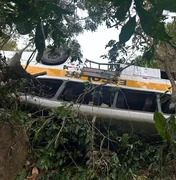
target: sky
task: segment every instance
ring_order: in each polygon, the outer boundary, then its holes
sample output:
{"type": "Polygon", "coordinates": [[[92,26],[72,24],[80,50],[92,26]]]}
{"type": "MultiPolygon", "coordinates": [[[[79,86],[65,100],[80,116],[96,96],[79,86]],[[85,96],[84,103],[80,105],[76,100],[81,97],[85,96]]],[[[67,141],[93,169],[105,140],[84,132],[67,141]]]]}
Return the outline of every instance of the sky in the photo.
{"type": "MultiPolygon", "coordinates": [[[[87,31],[80,35],[76,38],[80,44],[81,45],[81,49],[84,57],[90,60],[98,62],[107,62],[107,60],[103,60],[100,56],[106,54],[108,51],[105,47],[108,42],[113,39],[116,40],[118,40],[119,35],[119,31],[116,29],[115,28],[107,29],[106,26],[100,26],[95,32],[87,31]]],[[[18,42],[18,47],[21,49],[26,46],[26,41],[28,41],[28,37],[27,36],[23,36],[18,42]]]]}
{"type": "Polygon", "coordinates": [[[81,46],[82,52],[83,52],[83,56],[88,59],[94,61],[104,61],[99,57],[102,55],[107,53],[107,51],[105,48],[106,44],[110,41],[109,40],[115,39],[113,40],[118,40],[119,32],[114,28],[108,29],[104,26],[100,26],[96,31],[97,32],[85,32],[85,33],[78,36],[77,39],[81,46]]]}
{"type": "MultiPolygon", "coordinates": [[[[102,55],[107,54],[108,50],[104,48],[108,42],[113,39],[117,41],[118,41],[119,33],[120,33],[119,30],[118,30],[114,28],[107,29],[105,25],[101,25],[103,26],[99,26],[99,28],[94,32],[86,31],[82,34],[77,37],[78,42],[80,43],[83,55],[83,57],[84,57],[90,60],[98,62],[106,62],[109,60],[104,60],[101,58],[99,57],[102,55]]],[[[19,42],[19,47],[20,49],[24,47],[25,47],[26,41],[29,41],[25,39],[20,39],[19,42]]],[[[171,16],[175,16],[175,13],[165,12],[165,14],[167,14],[169,18],[167,21],[171,21],[171,16]]],[[[78,12],[81,17],[83,17],[87,16],[87,13],[84,11],[80,11],[78,12]]],[[[130,46],[130,44],[132,43],[128,42],[130,46]]]]}
{"type": "MultiPolygon", "coordinates": [[[[101,26],[99,26],[99,27],[95,32],[87,31],[80,35],[76,38],[80,44],[82,49],[83,57],[84,57],[90,60],[98,62],[103,62],[105,63],[109,60],[104,60],[101,58],[99,57],[102,55],[107,54],[108,50],[104,48],[108,42],[113,39],[117,41],[118,41],[118,39],[120,31],[114,28],[107,29],[105,25],[101,26]]],[[[20,39],[19,43],[19,47],[20,49],[25,46],[24,40],[20,39]]],[[[170,18],[166,21],[171,21],[171,18],[170,18]]],[[[171,13],[170,17],[173,16],[171,13]]],[[[129,46],[131,44],[130,42],[129,46]]],[[[26,40],[25,41],[26,43],[26,40]]]]}

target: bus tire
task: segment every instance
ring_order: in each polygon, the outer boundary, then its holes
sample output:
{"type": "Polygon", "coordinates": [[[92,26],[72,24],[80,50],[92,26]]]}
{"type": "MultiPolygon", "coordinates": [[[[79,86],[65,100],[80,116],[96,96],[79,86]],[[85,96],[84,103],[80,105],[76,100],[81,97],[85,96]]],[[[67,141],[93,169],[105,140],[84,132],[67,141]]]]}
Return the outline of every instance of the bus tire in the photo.
{"type": "Polygon", "coordinates": [[[56,48],[54,51],[48,48],[44,51],[42,58],[41,59],[42,64],[51,65],[58,65],[62,64],[67,60],[69,56],[69,52],[65,50],[59,51],[60,50],[56,48]]]}

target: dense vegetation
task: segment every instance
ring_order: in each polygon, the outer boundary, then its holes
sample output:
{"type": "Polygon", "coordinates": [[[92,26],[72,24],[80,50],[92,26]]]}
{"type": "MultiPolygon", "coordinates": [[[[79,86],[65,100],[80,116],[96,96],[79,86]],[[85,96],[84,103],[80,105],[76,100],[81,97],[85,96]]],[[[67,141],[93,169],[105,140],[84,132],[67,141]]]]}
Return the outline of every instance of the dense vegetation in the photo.
{"type": "MultiPolygon", "coordinates": [[[[28,79],[21,79],[7,67],[4,58],[1,56],[0,69],[0,116],[1,122],[0,126],[2,130],[7,126],[5,135],[1,134],[0,142],[3,139],[10,144],[2,144],[2,151],[7,159],[0,158],[1,163],[4,165],[0,170],[1,177],[5,179],[15,179],[16,174],[19,172],[17,179],[69,179],[128,179],[175,179],[175,147],[176,127],[174,115],[171,115],[167,120],[160,114],[156,112],[154,116],[156,127],[163,141],[159,143],[146,142],[136,135],[124,133],[101,125],[96,124],[96,118],[89,122],[84,115],[74,113],[68,108],[63,107],[46,111],[42,111],[34,109],[27,109],[19,104],[18,100],[14,97],[18,96],[19,89],[24,86],[28,79]],[[14,169],[10,176],[8,172],[7,164],[14,169]],[[17,152],[22,152],[21,157],[17,156],[17,152]],[[23,162],[18,159],[26,160],[22,169],[23,162]],[[9,133],[11,135],[10,139],[7,138],[9,133]],[[17,142],[25,142],[21,144],[17,144],[17,142]],[[24,131],[27,136],[23,136],[24,131]],[[28,157],[26,154],[28,147],[28,157]],[[11,157],[16,157],[16,160],[11,157]]],[[[80,47],[74,37],[85,30],[95,31],[99,25],[104,24],[109,28],[114,27],[118,28],[121,27],[121,31],[117,40],[110,40],[107,46],[110,52],[102,57],[108,58],[109,62],[128,62],[128,58],[130,53],[140,49],[143,53],[142,60],[153,58],[162,61],[159,51],[162,52],[168,61],[175,60],[175,24],[174,19],[170,26],[166,28],[166,22],[167,14],[162,12],[176,12],[176,5],[175,0],[150,0],[146,1],[140,0],[74,0],[49,0],[45,1],[41,0],[14,0],[10,1],[6,0],[1,0],[0,5],[0,50],[7,44],[7,42],[14,39],[20,35],[29,35],[37,50],[40,58],[45,48],[45,40],[50,39],[52,48],[62,46],[69,49],[73,61],[81,56],[80,47]],[[126,42],[131,38],[132,42],[130,47],[126,42]],[[82,11],[86,12],[84,16],[80,15],[82,11]],[[168,49],[164,52],[163,49],[168,49]],[[171,52],[168,57],[168,52],[171,52]]],[[[166,69],[174,88],[174,83],[169,71],[166,69]]],[[[164,67],[168,68],[166,63],[164,67]]]]}

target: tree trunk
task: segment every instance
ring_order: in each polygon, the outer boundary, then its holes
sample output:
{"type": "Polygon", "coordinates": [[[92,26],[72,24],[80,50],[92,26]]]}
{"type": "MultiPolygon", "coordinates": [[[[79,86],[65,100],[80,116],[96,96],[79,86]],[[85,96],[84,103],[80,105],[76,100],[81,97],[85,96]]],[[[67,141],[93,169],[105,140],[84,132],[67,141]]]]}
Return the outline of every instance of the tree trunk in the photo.
{"type": "Polygon", "coordinates": [[[168,78],[170,81],[172,88],[172,96],[175,103],[176,101],[176,84],[174,79],[169,68],[167,61],[165,61],[164,66],[165,70],[167,74],[168,78]]]}
{"type": "Polygon", "coordinates": [[[160,68],[165,70],[172,87],[172,93],[173,101],[175,104],[176,100],[176,84],[174,78],[171,73],[176,72],[176,60],[175,62],[176,56],[176,50],[170,45],[166,43],[161,43],[163,44],[160,44],[158,48],[156,50],[155,55],[155,59],[156,59],[158,63],[157,63],[160,68]]]}
{"type": "Polygon", "coordinates": [[[28,151],[28,139],[26,133],[21,129],[14,129],[13,125],[9,123],[5,122],[0,124],[0,179],[3,180],[15,180],[17,175],[22,169],[25,161],[27,157],[28,151]]]}

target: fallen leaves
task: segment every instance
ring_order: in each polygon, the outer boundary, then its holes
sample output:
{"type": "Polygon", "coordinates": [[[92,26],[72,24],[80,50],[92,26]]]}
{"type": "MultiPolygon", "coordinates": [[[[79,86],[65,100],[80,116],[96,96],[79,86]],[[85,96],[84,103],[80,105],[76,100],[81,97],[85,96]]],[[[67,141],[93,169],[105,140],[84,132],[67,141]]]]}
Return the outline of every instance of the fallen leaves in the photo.
{"type": "Polygon", "coordinates": [[[32,170],[32,175],[27,177],[27,179],[25,180],[36,180],[37,175],[38,177],[39,171],[37,167],[34,167],[32,170]]]}

